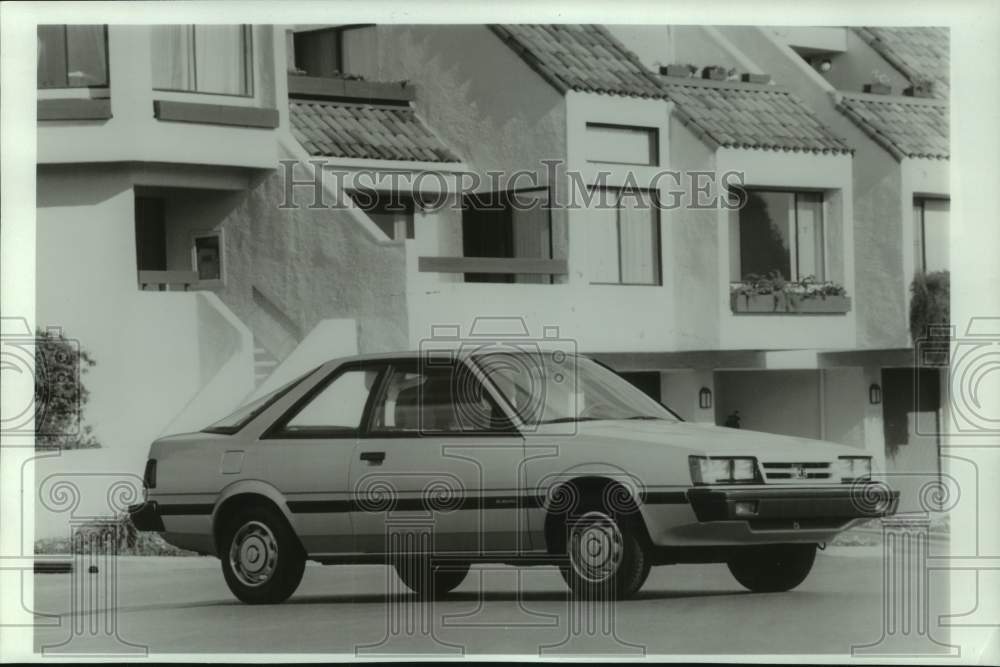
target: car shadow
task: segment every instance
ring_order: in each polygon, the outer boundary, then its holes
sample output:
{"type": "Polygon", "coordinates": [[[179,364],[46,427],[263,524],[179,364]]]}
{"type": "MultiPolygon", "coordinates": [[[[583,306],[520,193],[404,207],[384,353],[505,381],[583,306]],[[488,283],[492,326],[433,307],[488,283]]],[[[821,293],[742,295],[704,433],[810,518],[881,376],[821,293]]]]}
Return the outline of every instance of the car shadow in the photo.
{"type": "MultiPolygon", "coordinates": [[[[571,599],[568,591],[496,591],[476,592],[456,591],[434,602],[436,603],[473,602],[566,602],[571,599]]],[[[383,604],[391,602],[408,603],[421,601],[417,594],[409,593],[394,594],[378,593],[348,593],[344,594],[296,596],[283,603],[291,605],[328,604],[383,604]]],[[[725,596],[740,596],[751,593],[748,591],[641,591],[629,599],[620,601],[616,604],[628,604],[641,601],[716,597],[725,596]]]]}

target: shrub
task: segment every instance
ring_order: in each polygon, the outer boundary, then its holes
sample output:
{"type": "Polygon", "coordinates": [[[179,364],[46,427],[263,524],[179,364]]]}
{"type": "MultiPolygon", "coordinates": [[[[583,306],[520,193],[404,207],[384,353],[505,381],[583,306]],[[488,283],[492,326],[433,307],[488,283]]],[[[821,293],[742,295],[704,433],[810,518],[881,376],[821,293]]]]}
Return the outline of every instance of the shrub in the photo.
{"type": "Polygon", "coordinates": [[[917,273],[910,286],[911,296],[909,322],[911,338],[914,344],[922,340],[948,339],[950,332],[950,275],[947,270],[927,273],[917,273]]]}
{"type": "Polygon", "coordinates": [[[51,538],[36,540],[33,551],[37,554],[71,554],[82,553],[95,543],[104,543],[112,548],[113,553],[123,556],[194,556],[198,555],[193,552],[180,549],[165,542],[157,532],[138,532],[127,516],[92,521],[79,527],[74,532],[74,538],[51,538]]]}
{"type": "Polygon", "coordinates": [[[35,415],[36,449],[68,449],[100,447],[90,427],[82,425],[82,412],[89,398],[89,392],[83,384],[83,376],[95,363],[91,356],[79,346],[78,342],[68,338],[58,329],[44,330],[38,329],[35,338],[35,415]]]}

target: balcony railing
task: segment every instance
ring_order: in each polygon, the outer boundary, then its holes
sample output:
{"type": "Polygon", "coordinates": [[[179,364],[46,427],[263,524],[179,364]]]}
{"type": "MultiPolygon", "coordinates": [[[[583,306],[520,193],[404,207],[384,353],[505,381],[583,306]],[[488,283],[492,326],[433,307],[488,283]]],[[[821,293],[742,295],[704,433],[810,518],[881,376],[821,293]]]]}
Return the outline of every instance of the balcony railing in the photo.
{"type": "Polygon", "coordinates": [[[139,289],[145,291],[188,291],[191,286],[197,284],[199,279],[197,273],[192,271],[138,271],[139,289]]]}
{"type": "Polygon", "coordinates": [[[568,275],[568,264],[566,259],[530,258],[458,257],[418,257],[418,272],[491,274],[504,275],[568,275]]]}

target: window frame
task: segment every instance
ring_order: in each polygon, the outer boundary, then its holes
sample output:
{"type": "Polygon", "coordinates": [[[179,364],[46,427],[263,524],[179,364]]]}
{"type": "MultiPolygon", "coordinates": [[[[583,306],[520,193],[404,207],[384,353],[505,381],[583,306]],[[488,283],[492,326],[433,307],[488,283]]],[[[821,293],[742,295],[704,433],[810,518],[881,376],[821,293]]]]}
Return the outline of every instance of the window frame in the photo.
{"type": "Polygon", "coordinates": [[[225,238],[223,229],[215,230],[196,230],[191,233],[191,265],[192,269],[198,276],[198,285],[205,287],[221,287],[225,285],[226,281],[225,238]],[[219,246],[219,278],[213,279],[201,279],[199,271],[197,253],[197,240],[204,238],[217,238],[219,246]]]}
{"type": "Polygon", "coordinates": [[[389,241],[399,241],[415,239],[415,228],[416,214],[420,204],[417,194],[383,189],[345,188],[344,192],[350,199],[352,205],[363,212],[385,235],[389,241]],[[403,220],[395,219],[392,236],[385,234],[385,229],[371,216],[372,212],[379,214],[391,213],[396,214],[403,214],[403,220]],[[387,203],[393,203],[392,198],[397,198],[403,206],[403,210],[373,210],[387,203]],[[358,198],[375,198],[376,202],[367,206],[358,198]],[[403,227],[403,234],[399,235],[399,227],[403,227]]]}
{"type": "Polygon", "coordinates": [[[658,191],[654,189],[642,188],[628,188],[623,186],[601,185],[591,185],[589,190],[614,191],[619,192],[615,204],[616,217],[615,222],[616,233],[619,282],[599,281],[589,281],[590,285],[641,287],[663,287],[663,280],[662,223],[661,208],[658,191]],[[623,282],[622,250],[621,235],[621,202],[626,192],[637,192],[644,193],[650,197],[650,209],[656,213],[653,228],[655,238],[652,244],[656,265],[655,278],[653,282],[623,282]]]}
{"type": "MultiPolygon", "coordinates": [[[[745,193],[749,192],[772,193],[792,196],[793,227],[790,231],[788,252],[791,275],[782,277],[788,282],[798,282],[807,276],[800,275],[799,240],[799,196],[804,195],[818,195],[820,199],[819,203],[822,249],[822,276],[815,276],[818,283],[828,282],[829,251],[827,226],[828,220],[828,199],[826,189],[786,188],[745,186],[741,188],[745,193]]],[[[730,276],[730,283],[742,283],[745,275],[742,243],[741,242],[742,208],[736,210],[736,255],[739,265],[738,277],[730,276]]]]}
{"type": "MultiPolygon", "coordinates": [[[[548,241],[548,256],[536,259],[555,259],[553,212],[553,188],[547,185],[519,188],[513,188],[479,193],[475,192],[462,195],[460,223],[462,226],[463,258],[487,258],[495,256],[467,255],[464,250],[465,240],[465,210],[476,210],[466,204],[468,198],[485,197],[502,197],[504,206],[501,210],[508,215],[508,227],[513,237],[514,225],[514,214],[517,210],[511,207],[511,199],[519,193],[545,193],[545,202],[543,206],[547,214],[546,222],[548,241]]],[[[511,280],[468,280],[469,275],[489,275],[491,274],[463,273],[463,283],[482,284],[538,284],[540,283],[517,283],[516,278],[517,274],[494,274],[508,277],[511,280]]],[[[553,273],[546,276],[548,282],[540,284],[556,284],[556,277],[553,273]]],[[[496,209],[483,207],[482,211],[491,211],[496,209]]],[[[516,255],[502,259],[520,259],[516,255]]]]}
{"type": "Polygon", "coordinates": [[[275,439],[294,440],[303,439],[307,440],[358,439],[364,432],[370,416],[374,398],[379,392],[388,367],[388,361],[359,361],[347,362],[333,369],[282,413],[260,436],[259,440],[270,440],[275,439]],[[334,382],[349,371],[376,371],[376,377],[366,400],[358,427],[353,428],[301,431],[286,431],[287,424],[334,382]]]}
{"type": "Polygon", "coordinates": [[[63,78],[67,85],[57,86],[37,86],[37,63],[36,67],[36,90],[40,91],[65,90],[99,90],[110,89],[111,85],[110,68],[110,56],[108,30],[108,24],[100,24],[102,29],[103,37],[105,79],[106,83],[102,84],[73,86],[69,84],[69,55],[67,27],[77,25],[88,25],[86,24],[40,24],[37,28],[56,26],[62,29],[64,56],[63,78]]]}
{"type": "MultiPolygon", "coordinates": [[[[196,31],[193,29],[200,25],[214,26],[214,24],[176,24],[192,28],[191,43],[191,52],[190,56],[194,64],[193,70],[194,74],[194,89],[158,87],[153,85],[152,90],[159,92],[217,96],[233,98],[254,99],[256,95],[256,70],[254,56],[253,24],[236,24],[241,28],[244,39],[243,50],[247,93],[232,93],[205,91],[197,91],[197,58],[196,31]]],[[[153,53],[154,59],[157,54],[153,53]]]]}
{"type": "Polygon", "coordinates": [[[950,197],[943,196],[925,195],[913,194],[914,223],[917,228],[914,231],[916,239],[919,234],[920,253],[919,257],[915,257],[919,264],[917,268],[921,273],[928,273],[927,262],[926,216],[926,205],[928,201],[945,202],[948,204],[948,215],[950,223],[951,210],[950,205],[951,201],[950,197]]]}
{"type": "Polygon", "coordinates": [[[648,133],[651,147],[649,162],[627,162],[607,160],[598,160],[587,157],[586,162],[590,164],[603,164],[648,167],[659,167],[661,162],[660,151],[660,128],[656,126],[649,126],[604,122],[592,122],[588,121],[585,125],[585,137],[593,127],[593,129],[642,131],[648,133]]]}
{"type": "Polygon", "coordinates": [[[466,360],[453,359],[450,363],[453,367],[460,367],[472,377],[479,384],[494,410],[504,415],[507,426],[493,430],[427,431],[422,429],[415,431],[381,431],[373,430],[375,408],[383,398],[394,371],[421,373],[426,368],[442,367],[446,364],[428,364],[421,357],[388,360],[379,376],[377,390],[372,392],[373,399],[366,407],[366,415],[361,432],[360,439],[387,439],[408,438],[412,439],[446,437],[521,437],[521,432],[511,418],[506,408],[494,395],[495,387],[485,382],[480,369],[466,360]]]}

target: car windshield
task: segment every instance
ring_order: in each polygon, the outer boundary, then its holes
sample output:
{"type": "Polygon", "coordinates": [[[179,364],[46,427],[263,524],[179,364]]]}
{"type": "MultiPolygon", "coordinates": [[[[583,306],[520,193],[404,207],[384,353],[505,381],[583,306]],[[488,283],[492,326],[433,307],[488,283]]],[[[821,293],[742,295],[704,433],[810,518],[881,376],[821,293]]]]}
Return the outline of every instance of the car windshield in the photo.
{"type": "Polygon", "coordinates": [[[236,433],[276,401],[301,382],[315,372],[316,368],[312,370],[273,391],[251,401],[243,405],[227,416],[203,429],[202,432],[226,434],[230,435],[236,433]]]}
{"type": "Polygon", "coordinates": [[[611,370],[592,360],[580,356],[555,353],[503,353],[478,354],[474,359],[524,423],[530,425],[603,420],[660,420],[672,422],[681,421],[679,417],[611,370]]]}

